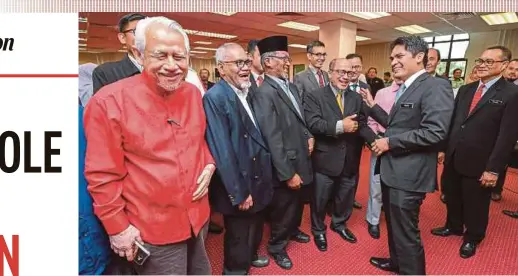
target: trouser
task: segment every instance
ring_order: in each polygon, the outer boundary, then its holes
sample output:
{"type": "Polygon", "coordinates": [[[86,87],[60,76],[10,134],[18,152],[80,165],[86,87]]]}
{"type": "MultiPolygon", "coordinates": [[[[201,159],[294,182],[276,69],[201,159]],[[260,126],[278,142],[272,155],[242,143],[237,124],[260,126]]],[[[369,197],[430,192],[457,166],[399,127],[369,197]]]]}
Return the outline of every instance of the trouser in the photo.
{"type": "Polygon", "coordinates": [[[343,175],[335,177],[329,176],[316,172],[315,177],[313,193],[311,204],[311,217],[312,231],[313,235],[325,234],[326,230],[325,219],[327,203],[332,201],[332,206],[331,228],[338,230],[344,230],[346,221],[351,217],[353,207],[355,190],[356,176],[348,177],[343,175]]]}
{"type": "Polygon", "coordinates": [[[310,184],[301,186],[300,193],[299,202],[296,215],[297,219],[296,224],[296,228],[294,229],[295,235],[299,228],[302,224],[302,220],[304,208],[307,203],[310,203],[311,199],[311,194],[314,183],[310,184]]]}
{"type": "Polygon", "coordinates": [[[419,223],[419,219],[420,207],[425,197],[425,193],[412,192],[396,189],[389,187],[381,181],[383,205],[385,209],[385,216],[387,224],[387,229],[390,257],[394,265],[399,268],[399,273],[403,275],[425,275],[425,253],[420,234],[419,223]]]}
{"type": "Polygon", "coordinates": [[[197,237],[193,236],[187,240],[178,243],[163,245],[154,245],[146,243],[144,245],[150,252],[150,256],[142,266],[135,264],[133,265],[138,274],[143,275],[208,275],[212,274],[211,267],[206,250],[205,245],[208,229],[208,221],[199,233],[197,237]]]}
{"type": "Polygon", "coordinates": [[[224,268],[223,275],[244,275],[248,273],[254,256],[256,254],[262,239],[264,220],[262,213],[248,213],[243,212],[243,214],[233,215],[223,215],[225,228],[224,241],[224,268]]]}
{"type": "Polygon", "coordinates": [[[135,275],[136,273],[132,263],[131,263],[127,261],[126,257],[121,257],[117,254],[115,252],[111,251],[111,258],[110,262],[107,267],[103,273],[103,275],[135,275]]]}
{"type": "Polygon", "coordinates": [[[284,183],[282,183],[283,186],[275,188],[272,200],[268,208],[268,212],[270,220],[270,226],[271,232],[267,250],[271,254],[275,254],[284,252],[289,239],[297,227],[300,198],[300,191],[291,189],[284,183]]]}
{"type": "Polygon", "coordinates": [[[491,200],[491,195],[492,189],[488,188],[482,187],[478,177],[467,177],[459,174],[455,169],[451,161],[450,164],[446,165],[443,174],[442,178],[444,185],[444,191],[447,198],[447,219],[446,226],[455,232],[464,233],[464,240],[471,242],[481,242],[485,237],[489,216],[489,208],[491,200]],[[464,232],[464,227],[465,225],[466,231],[464,232]]]}
{"type": "Polygon", "coordinates": [[[380,175],[375,173],[375,166],[377,159],[376,155],[372,153],[371,157],[369,185],[369,196],[367,208],[366,217],[367,222],[373,225],[379,225],[380,215],[381,217],[382,197],[380,178],[380,175]]]}

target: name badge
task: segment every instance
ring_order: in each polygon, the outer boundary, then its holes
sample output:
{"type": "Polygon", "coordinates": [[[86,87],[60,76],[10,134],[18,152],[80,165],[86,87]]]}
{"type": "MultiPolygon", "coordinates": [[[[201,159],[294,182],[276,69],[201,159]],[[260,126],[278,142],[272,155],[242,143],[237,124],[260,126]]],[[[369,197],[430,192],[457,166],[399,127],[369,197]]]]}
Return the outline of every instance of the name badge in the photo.
{"type": "Polygon", "coordinates": [[[499,100],[490,99],[489,102],[491,104],[502,105],[503,103],[503,101],[499,100]]]}
{"type": "Polygon", "coordinates": [[[402,108],[413,108],[414,106],[414,104],[412,103],[401,103],[400,106],[402,108]]]}

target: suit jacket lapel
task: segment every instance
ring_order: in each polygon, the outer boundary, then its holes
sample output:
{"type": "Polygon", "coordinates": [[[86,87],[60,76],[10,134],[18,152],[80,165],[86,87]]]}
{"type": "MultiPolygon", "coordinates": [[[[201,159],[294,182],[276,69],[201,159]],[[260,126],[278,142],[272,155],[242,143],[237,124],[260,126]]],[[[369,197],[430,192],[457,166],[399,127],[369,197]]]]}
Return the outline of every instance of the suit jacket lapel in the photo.
{"type": "Polygon", "coordinates": [[[338,119],[339,120],[343,119],[343,115],[338,105],[336,98],[332,89],[329,84],[324,91],[324,94],[328,104],[338,119]]]}
{"type": "Polygon", "coordinates": [[[420,84],[420,83],[428,77],[431,77],[426,73],[427,72],[423,73],[418,77],[414,81],[404,92],[400,97],[391,110],[390,115],[389,113],[388,123],[390,124],[395,114],[400,108],[400,103],[404,102],[416,89],[420,84]]]}
{"type": "MultiPolygon", "coordinates": [[[[484,94],[473,110],[474,111],[467,115],[470,117],[483,107],[485,105],[489,102],[489,100],[493,98],[496,94],[499,89],[500,91],[500,83],[505,80],[502,78],[499,80],[490,87],[484,94]]],[[[473,99],[475,93],[473,93],[473,97],[470,98],[473,99]]],[[[475,90],[478,89],[478,85],[475,90]]],[[[471,105],[471,100],[470,103],[471,105]]]]}
{"type": "Polygon", "coordinates": [[[309,67],[306,72],[308,73],[306,73],[308,77],[308,78],[315,86],[316,87],[320,87],[319,83],[318,81],[313,73],[309,67]]]}
{"type": "Polygon", "coordinates": [[[249,79],[250,77],[251,88],[254,90],[256,90],[258,87],[256,82],[252,73],[250,73],[249,79]]]}
{"type": "MultiPolygon", "coordinates": [[[[287,105],[296,115],[305,125],[305,121],[301,117],[296,109],[293,105],[291,99],[287,96],[282,87],[273,79],[269,77],[265,77],[265,81],[267,81],[269,85],[271,85],[276,91],[280,96],[281,98],[287,105]]],[[[290,93],[292,93],[293,94],[297,102],[297,98],[299,96],[292,92],[292,87],[291,89],[292,84],[290,84],[290,93]]],[[[303,108],[302,110],[300,103],[299,105],[299,109],[302,114],[303,110],[303,108]]]]}

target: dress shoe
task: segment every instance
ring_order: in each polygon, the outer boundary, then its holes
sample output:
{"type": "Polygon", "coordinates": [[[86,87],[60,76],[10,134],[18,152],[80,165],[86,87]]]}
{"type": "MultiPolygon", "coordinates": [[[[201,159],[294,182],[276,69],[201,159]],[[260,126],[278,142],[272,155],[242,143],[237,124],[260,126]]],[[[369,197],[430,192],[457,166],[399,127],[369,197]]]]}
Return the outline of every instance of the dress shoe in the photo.
{"type": "Polygon", "coordinates": [[[431,230],[431,233],[436,236],[447,237],[453,235],[460,236],[464,235],[460,232],[457,232],[450,229],[451,228],[443,227],[438,227],[440,228],[435,228],[431,230]]]}
{"type": "Polygon", "coordinates": [[[498,193],[492,193],[491,196],[491,200],[497,202],[501,201],[502,199],[502,195],[498,193]]]}
{"type": "Polygon", "coordinates": [[[357,241],[356,237],[355,236],[348,228],[338,229],[331,227],[331,231],[332,230],[337,233],[345,240],[351,243],[356,243],[357,241]]]}
{"type": "Polygon", "coordinates": [[[358,202],[355,200],[353,204],[353,207],[357,209],[362,209],[362,205],[358,202]]]}
{"type": "Polygon", "coordinates": [[[391,259],[387,258],[383,258],[371,257],[370,259],[370,263],[377,268],[385,271],[398,273],[399,271],[399,269],[392,263],[391,259]]]}
{"type": "Polygon", "coordinates": [[[296,233],[291,236],[290,239],[300,243],[306,243],[310,242],[310,239],[309,235],[308,235],[303,232],[299,230],[297,230],[296,233]]]}
{"type": "Polygon", "coordinates": [[[379,225],[373,225],[369,223],[368,224],[368,232],[373,239],[379,239],[380,237],[380,232],[379,225]]]}
{"type": "Polygon", "coordinates": [[[291,269],[293,265],[291,260],[286,252],[282,252],[280,253],[276,253],[270,254],[274,260],[276,264],[282,268],[287,270],[291,269]]]}
{"type": "Polygon", "coordinates": [[[473,242],[463,242],[462,246],[460,248],[459,252],[461,257],[464,258],[469,258],[475,255],[476,251],[477,243],[473,242]]]}
{"type": "Polygon", "coordinates": [[[443,203],[446,203],[446,198],[444,194],[441,194],[440,199],[443,203]]]}
{"type": "Polygon", "coordinates": [[[513,218],[514,218],[518,219],[518,211],[503,210],[503,212],[504,214],[513,218]]]}
{"type": "Polygon", "coordinates": [[[327,242],[326,235],[324,234],[317,234],[319,235],[314,235],[314,242],[318,250],[323,251],[321,252],[327,251],[327,242]]]}
{"type": "Polygon", "coordinates": [[[208,231],[211,233],[216,234],[221,234],[223,232],[223,228],[215,223],[211,221],[209,223],[209,227],[208,231]]]}
{"type": "Polygon", "coordinates": [[[253,258],[251,265],[254,267],[259,268],[265,267],[269,265],[269,258],[266,256],[261,256],[255,255],[253,258]]]}

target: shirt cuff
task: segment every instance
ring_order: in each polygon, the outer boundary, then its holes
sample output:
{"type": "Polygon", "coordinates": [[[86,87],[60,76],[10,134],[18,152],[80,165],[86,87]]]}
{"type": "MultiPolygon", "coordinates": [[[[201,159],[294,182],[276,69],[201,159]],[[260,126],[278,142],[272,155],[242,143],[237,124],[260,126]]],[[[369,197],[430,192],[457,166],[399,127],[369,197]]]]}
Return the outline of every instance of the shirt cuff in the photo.
{"type": "Polygon", "coordinates": [[[336,132],[337,136],[338,134],[342,134],[344,133],[344,129],[343,122],[342,120],[338,121],[337,120],[336,127],[336,132]]]}

